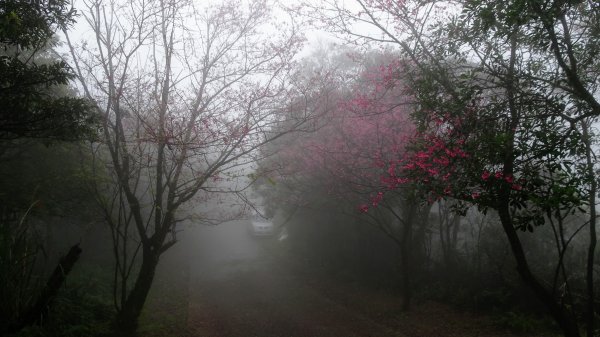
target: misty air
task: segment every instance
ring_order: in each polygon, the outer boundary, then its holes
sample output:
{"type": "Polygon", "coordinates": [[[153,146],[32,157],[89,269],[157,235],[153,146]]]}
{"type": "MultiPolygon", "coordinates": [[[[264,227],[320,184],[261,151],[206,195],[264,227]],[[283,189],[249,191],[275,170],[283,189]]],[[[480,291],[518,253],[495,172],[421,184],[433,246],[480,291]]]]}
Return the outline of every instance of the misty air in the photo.
{"type": "Polygon", "coordinates": [[[15,337],[533,337],[600,337],[600,254],[597,243],[600,166],[596,154],[600,152],[600,5],[594,0],[468,0],[450,1],[388,0],[2,0],[0,12],[0,336],[15,337]]]}

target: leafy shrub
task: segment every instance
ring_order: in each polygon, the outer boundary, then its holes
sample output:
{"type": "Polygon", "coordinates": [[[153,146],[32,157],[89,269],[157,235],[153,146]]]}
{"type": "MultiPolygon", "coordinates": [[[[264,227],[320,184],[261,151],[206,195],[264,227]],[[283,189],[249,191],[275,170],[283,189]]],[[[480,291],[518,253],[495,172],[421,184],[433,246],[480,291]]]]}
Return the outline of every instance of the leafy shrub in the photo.
{"type": "Polygon", "coordinates": [[[539,318],[523,312],[507,311],[496,318],[496,323],[500,326],[508,329],[514,333],[535,333],[555,331],[556,327],[553,321],[551,321],[547,318],[539,318]]]}
{"type": "Polygon", "coordinates": [[[106,282],[101,281],[102,277],[98,272],[90,271],[84,276],[74,275],[73,279],[69,279],[54,301],[48,317],[41,326],[33,326],[22,330],[12,337],[87,337],[106,336],[110,335],[111,322],[114,315],[110,294],[106,286],[106,282]]]}

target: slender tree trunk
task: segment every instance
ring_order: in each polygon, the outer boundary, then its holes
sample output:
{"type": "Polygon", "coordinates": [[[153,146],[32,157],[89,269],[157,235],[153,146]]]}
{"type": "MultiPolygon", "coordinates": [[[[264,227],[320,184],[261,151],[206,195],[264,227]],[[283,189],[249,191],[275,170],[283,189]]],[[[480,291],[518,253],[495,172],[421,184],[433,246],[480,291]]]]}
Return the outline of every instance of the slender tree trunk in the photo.
{"type": "Polygon", "coordinates": [[[412,228],[416,213],[416,205],[406,199],[404,207],[404,217],[402,233],[401,255],[402,271],[402,311],[410,311],[412,295],[412,288],[413,260],[412,262],[413,257],[412,250],[414,246],[412,228]]]}
{"type": "Polygon", "coordinates": [[[0,331],[0,335],[4,332],[12,333],[17,332],[27,326],[37,324],[41,324],[44,319],[48,316],[51,304],[60,289],[66,278],[79,258],[82,251],[78,243],[70,248],[69,252],[64,256],[60,260],[37,299],[34,305],[24,312],[16,324],[8,327],[7,331],[0,331]]]}
{"type": "Polygon", "coordinates": [[[594,260],[597,241],[596,226],[596,202],[597,184],[594,169],[594,155],[589,133],[589,126],[585,120],[582,124],[582,128],[586,150],[586,168],[590,186],[589,195],[589,205],[590,209],[589,220],[589,239],[586,274],[586,288],[587,293],[586,314],[586,331],[588,337],[593,337],[595,328],[594,293],[594,260]]]}
{"type": "MultiPolygon", "coordinates": [[[[587,291],[587,305],[586,314],[587,336],[592,337],[594,336],[595,325],[594,322],[595,321],[594,298],[594,258],[597,241],[596,234],[596,224],[595,203],[591,203],[590,206],[592,208],[589,227],[590,231],[590,240],[588,249],[586,281],[587,291]]],[[[591,199],[595,199],[594,195],[591,199]]]]}
{"type": "Polygon", "coordinates": [[[116,327],[119,332],[126,333],[133,333],[137,328],[139,318],[154,278],[159,259],[159,254],[149,247],[143,247],[143,258],[141,267],[135,283],[133,287],[121,309],[117,314],[116,323],[116,327]]]}
{"type": "Polygon", "coordinates": [[[527,260],[521,242],[513,225],[508,206],[503,207],[499,207],[498,212],[503,228],[511,247],[512,252],[517,264],[517,270],[522,279],[529,288],[532,289],[537,298],[542,302],[563,332],[565,337],[580,337],[578,326],[576,320],[566,311],[564,307],[560,305],[552,295],[533,275],[528,265],[527,260]]]}
{"type": "MultiPolygon", "coordinates": [[[[410,251],[409,244],[405,243],[401,249],[402,279],[402,311],[410,311],[412,293],[411,280],[411,275],[412,273],[410,251]]],[[[405,227],[410,227],[410,225],[405,225],[405,227]]],[[[407,232],[405,229],[405,233],[407,232]]]]}
{"type": "MultiPolygon", "coordinates": [[[[517,234],[510,211],[510,189],[504,185],[499,194],[496,209],[500,218],[502,226],[510,245],[517,264],[517,271],[527,286],[532,289],[535,295],[544,305],[563,332],[565,337],[580,337],[577,321],[535,277],[532,273],[520,240],[517,234]]],[[[516,156],[515,149],[515,131],[519,125],[522,114],[521,106],[518,98],[517,89],[520,85],[517,70],[519,42],[518,36],[519,26],[514,25],[510,37],[510,56],[505,86],[510,117],[505,130],[510,137],[506,137],[505,144],[505,151],[503,172],[505,176],[513,174],[516,156]]]]}

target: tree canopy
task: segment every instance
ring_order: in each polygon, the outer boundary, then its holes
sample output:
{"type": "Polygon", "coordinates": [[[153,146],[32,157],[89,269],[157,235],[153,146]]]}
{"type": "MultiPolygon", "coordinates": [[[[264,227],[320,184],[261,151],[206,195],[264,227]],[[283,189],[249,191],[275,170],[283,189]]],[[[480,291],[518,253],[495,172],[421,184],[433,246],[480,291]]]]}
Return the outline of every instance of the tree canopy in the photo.
{"type": "Polygon", "coordinates": [[[10,0],[0,3],[0,139],[7,140],[24,137],[49,139],[72,140],[91,136],[94,131],[93,127],[95,119],[88,101],[68,93],[67,85],[74,76],[67,63],[54,57],[50,49],[55,43],[55,30],[67,29],[74,21],[75,13],[68,1],[56,0],[37,1],[10,0]]]}

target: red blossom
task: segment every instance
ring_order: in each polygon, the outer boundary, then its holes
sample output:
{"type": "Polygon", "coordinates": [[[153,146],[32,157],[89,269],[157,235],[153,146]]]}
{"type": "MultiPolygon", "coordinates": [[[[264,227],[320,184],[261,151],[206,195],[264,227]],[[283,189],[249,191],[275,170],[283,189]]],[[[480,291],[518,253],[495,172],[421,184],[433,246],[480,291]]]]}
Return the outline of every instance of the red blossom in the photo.
{"type": "Polygon", "coordinates": [[[433,159],[434,163],[438,164],[442,166],[448,166],[450,164],[450,160],[446,157],[444,156],[440,158],[435,158],[433,159]]]}
{"type": "Polygon", "coordinates": [[[482,180],[487,181],[489,179],[490,175],[491,175],[489,171],[486,170],[482,173],[481,178],[482,180]]]}
{"type": "Polygon", "coordinates": [[[430,155],[428,153],[424,152],[420,151],[422,152],[418,152],[415,156],[416,159],[422,159],[420,160],[429,159],[430,155]]]}
{"type": "Polygon", "coordinates": [[[445,151],[446,154],[452,158],[456,157],[457,155],[457,153],[446,148],[445,151]]]}
{"type": "Polygon", "coordinates": [[[415,163],[417,166],[423,170],[428,170],[426,169],[432,166],[432,165],[428,163],[420,161],[415,163]]]}
{"type": "Polygon", "coordinates": [[[383,192],[378,192],[375,196],[371,198],[371,200],[372,206],[376,207],[383,199],[383,192]]]}
{"type": "Polygon", "coordinates": [[[431,176],[435,176],[439,174],[439,171],[437,169],[433,168],[428,168],[427,171],[431,176]]]}
{"type": "Polygon", "coordinates": [[[388,169],[388,174],[391,176],[395,176],[395,164],[391,164],[389,168],[388,169]]]}

